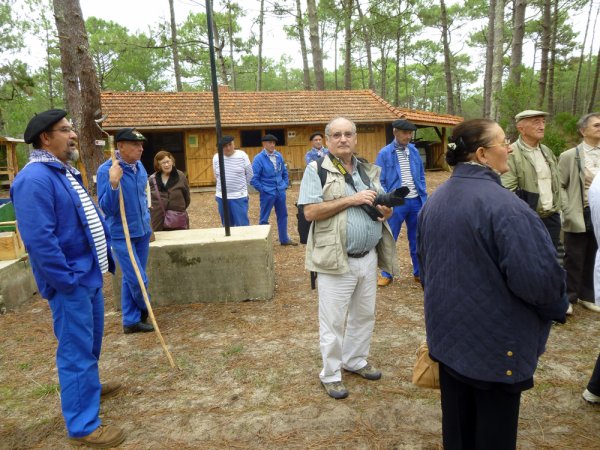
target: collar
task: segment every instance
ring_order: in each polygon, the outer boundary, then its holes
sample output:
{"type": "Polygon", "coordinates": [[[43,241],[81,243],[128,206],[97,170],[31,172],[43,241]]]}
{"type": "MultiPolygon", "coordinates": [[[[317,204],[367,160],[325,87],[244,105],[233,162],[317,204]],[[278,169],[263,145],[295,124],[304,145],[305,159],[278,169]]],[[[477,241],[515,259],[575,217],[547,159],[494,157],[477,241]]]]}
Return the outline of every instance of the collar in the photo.
{"type": "Polygon", "coordinates": [[[474,163],[464,162],[456,165],[452,173],[451,177],[472,177],[485,179],[496,182],[497,184],[501,185],[500,176],[492,169],[482,165],[478,163],[474,163]]]}
{"type": "Polygon", "coordinates": [[[118,161],[124,165],[130,168],[134,173],[135,174],[137,174],[137,161],[134,163],[129,163],[123,160],[118,150],[116,150],[115,153],[115,155],[118,161]]]}
{"type": "Polygon", "coordinates": [[[525,142],[520,135],[518,139],[518,145],[520,145],[520,147],[528,151],[542,150],[541,149],[541,147],[539,143],[538,144],[536,147],[532,147],[525,143],[525,142]]]}
{"type": "Polygon", "coordinates": [[[582,141],[582,147],[585,152],[595,151],[599,151],[600,149],[600,145],[598,146],[592,146],[588,144],[584,141],[582,141]]]}
{"type": "Polygon", "coordinates": [[[37,162],[46,163],[55,163],[59,164],[61,168],[67,170],[74,175],[80,175],[80,172],[69,164],[65,164],[54,155],[46,150],[39,149],[35,149],[30,152],[28,164],[37,162]]]}

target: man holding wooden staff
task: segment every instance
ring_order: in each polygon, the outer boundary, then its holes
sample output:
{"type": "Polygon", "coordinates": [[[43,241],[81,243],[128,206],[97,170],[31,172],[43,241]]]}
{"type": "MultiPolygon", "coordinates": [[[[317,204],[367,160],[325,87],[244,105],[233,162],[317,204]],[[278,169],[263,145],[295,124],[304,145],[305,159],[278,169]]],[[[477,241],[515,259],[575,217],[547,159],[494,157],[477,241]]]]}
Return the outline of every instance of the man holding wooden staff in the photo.
{"type": "Polygon", "coordinates": [[[147,322],[148,310],[145,304],[142,291],[129,255],[119,205],[119,190],[122,189],[129,232],[134,256],[145,286],[149,286],[146,271],[151,233],[149,207],[147,197],[147,173],[140,160],[143,150],[143,143],[147,139],[133,128],[123,128],[116,133],[115,138],[117,148],[116,159],[107,161],[100,166],[97,176],[99,205],[106,215],[112,239],[112,246],[123,274],[121,297],[123,328],[125,334],[141,332],[150,332],[154,330],[153,326],[147,322]]]}
{"type": "Polygon", "coordinates": [[[123,430],[115,426],[102,425],[99,415],[100,399],[115,394],[122,386],[117,382],[100,384],[98,367],[104,327],[103,273],[114,270],[109,244],[109,238],[102,218],[82,184],[80,173],[69,164],[76,149],[77,136],[64,110],[54,109],[39,114],[31,119],[24,134],[25,142],[34,145],[28,163],[15,179],[11,191],[18,227],[28,252],[33,272],[41,295],[48,300],[52,312],[54,332],[58,341],[56,361],[60,386],[61,408],[71,442],[101,448],[118,446],[125,438],[123,430]]]}

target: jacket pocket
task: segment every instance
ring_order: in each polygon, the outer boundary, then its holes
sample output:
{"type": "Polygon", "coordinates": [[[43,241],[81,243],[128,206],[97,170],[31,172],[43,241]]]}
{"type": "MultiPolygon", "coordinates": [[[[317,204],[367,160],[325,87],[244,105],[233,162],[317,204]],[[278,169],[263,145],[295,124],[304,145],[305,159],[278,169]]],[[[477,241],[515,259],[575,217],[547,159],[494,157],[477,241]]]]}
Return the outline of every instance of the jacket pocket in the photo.
{"type": "Polygon", "coordinates": [[[338,264],[336,252],[337,248],[337,237],[330,228],[329,230],[318,230],[321,231],[314,234],[314,246],[312,254],[312,260],[314,264],[325,269],[338,269],[338,264]]]}

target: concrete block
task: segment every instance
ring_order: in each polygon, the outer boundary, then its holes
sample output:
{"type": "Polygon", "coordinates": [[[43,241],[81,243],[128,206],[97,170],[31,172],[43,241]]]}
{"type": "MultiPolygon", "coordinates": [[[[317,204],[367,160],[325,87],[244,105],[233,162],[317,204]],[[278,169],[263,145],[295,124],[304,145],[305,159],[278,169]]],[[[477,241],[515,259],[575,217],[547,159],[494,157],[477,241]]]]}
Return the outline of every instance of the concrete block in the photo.
{"type": "MultiPolygon", "coordinates": [[[[271,300],[274,294],[274,271],[273,248],[269,225],[257,225],[259,226],[231,227],[231,236],[226,238],[224,228],[181,230],[155,233],[156,240],[151,243],[147,270],[149,285],[148,289],[153,306],[195,303],[238,302],[248,300],[271,300]]],[[[113,289],[116,308],[120,309],[121,275],[119,271],[114,278],[113,289]]]]}
{"type": "Polygon", "coordinates": [[[28,301],[37,290],[37,286],[34,278],[28,258],[23,258],[14,260],[0,261],[0,294],[7,309],[14,309],[28,301]]]}

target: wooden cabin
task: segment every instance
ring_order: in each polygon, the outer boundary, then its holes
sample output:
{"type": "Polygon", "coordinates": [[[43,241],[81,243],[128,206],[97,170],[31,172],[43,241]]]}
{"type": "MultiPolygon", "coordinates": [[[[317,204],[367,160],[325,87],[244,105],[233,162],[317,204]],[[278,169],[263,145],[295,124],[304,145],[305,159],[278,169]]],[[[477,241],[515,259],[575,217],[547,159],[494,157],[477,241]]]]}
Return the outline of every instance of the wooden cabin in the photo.
{"type": "Polygon", "coordinates": [[[4,137],[0,136],[0,192],[9,190],[11,184],[18,171],[17,155],[16,150],[16,145],[25,142],[21,139],[17,139],[9,137],[4,137]]]}
{"type": "MultiPolygon", "coordinates": [[[[315,131],[323,132],[326,124],[335,117],[343,116],[357,123],[359,155],[374,162],[379,150],[393,139],[391,123],[398,118],[406,118],[418,126],[415,139],[428,169],[443,168],[443,156],[447,143],[447,129],[463,121],[462,117],[394,107],[370,90],[332,91],[241,92],[229,91],[226,86],[219,88],[219,99],[222,134],[235,136],[235,146],[247,152],[251,160],[262,150],[261,137],[269,132],[279,139],[277,148],[283,155],[292,179],[299,179],[305,167],[304,155],[311,147],[308,137],[315,131]],[[438,137],[439,142],[422,142],[419,138],[420,128],[433,127],[438,137]]],[[[149,173],[153,172],[153,155],[161,149],[169,150],[176,158],[176,166],[187,174],[191,186],[197,187],[215,185],[211,159],[217,150],[212,92],[102,92],[102,113],[108,116],[104,123],[104,129],[113,133],[122,127],[135,127],[148,138],[142,161],[149,173]]]]}

